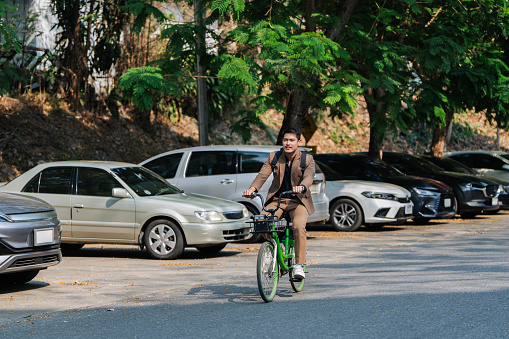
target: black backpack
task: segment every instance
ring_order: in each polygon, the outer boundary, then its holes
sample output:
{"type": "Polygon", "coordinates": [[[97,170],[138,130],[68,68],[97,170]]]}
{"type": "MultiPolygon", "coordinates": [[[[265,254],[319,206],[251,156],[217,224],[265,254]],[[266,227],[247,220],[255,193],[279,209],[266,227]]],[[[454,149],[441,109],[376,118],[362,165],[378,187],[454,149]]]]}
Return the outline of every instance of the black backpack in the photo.
{"type": "MultiPolygon", "coordinates": [[[[271,162],[271,167],[273,172],[275,168],[278,160],[281,155],[284,151],[282,147],[281,149],[276,152],[271,162]]],[[[302,153],[300,165],[302,172],[303,173],[304,173],[306,165],[307,154],[309,153],[305,152],[300,152],[302,153]]]]}

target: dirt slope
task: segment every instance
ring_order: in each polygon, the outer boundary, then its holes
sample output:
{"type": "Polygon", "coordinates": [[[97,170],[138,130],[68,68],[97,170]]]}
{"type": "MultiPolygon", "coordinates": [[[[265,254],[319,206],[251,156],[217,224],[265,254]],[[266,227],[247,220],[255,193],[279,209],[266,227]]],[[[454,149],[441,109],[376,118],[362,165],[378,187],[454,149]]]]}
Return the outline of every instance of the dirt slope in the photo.
{"type": "MultiPolygon", "coordinates": [[[[21,98],[0,97],[0,182],[8,181],[42,161],[50,161],[76,159],[85,160],[110,160],[137,163],[149,157],[165,151],[185,147],[196,146],[198,142],[198,129],[195,119],[185,116],[176,121],[163,117],[154,117],[153,122],[153,133],[147,133],[138,128],[128,113],[122,111],[119,118],[115,119],[108,115],[86,112],[78,114],[55,102],[47,96],[27,94],[21,98]]],[[[355,116],[342,119],[314,118],[318,128],[307,144],[316,146],[317,152],[338,152],[367,151],[369,136],[369,122],[367,114],[361,112],[355,116]]],[[[457,115],[450,144],[450,149],[496,149],[496,129],[486,124],[482,114],[457,115]]],[[[427,149],[430,138],[430,129],[424,125],[405,135],[389,136],[384,143],[385,150],[410,152],[420,154],[427,149]]],[[[212,144],[242,144],[240,136],[231,133],[228,122],[224,121],[211,127],[210,138],[212,144]]],[[[262,118],[273,135],[277,135],[283,116],[271,110],[262,118]]],[[[272,140],[267,133],[258,128],[253,128],[253,137],[248,144],[273,144],[272,140]]],[[[509,150],[509,133],[504,131],[501,135],[501,150],[509,150]]]]}

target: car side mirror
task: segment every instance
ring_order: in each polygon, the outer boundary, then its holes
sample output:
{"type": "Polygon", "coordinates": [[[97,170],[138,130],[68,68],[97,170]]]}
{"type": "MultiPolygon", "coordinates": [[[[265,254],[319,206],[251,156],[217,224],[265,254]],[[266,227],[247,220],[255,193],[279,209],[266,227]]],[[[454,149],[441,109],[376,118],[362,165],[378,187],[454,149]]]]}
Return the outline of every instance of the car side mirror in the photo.
{"type": "Polygon", "coordinates": [[[112,191],[112,195],[113,197],[122,198],[131,198],[131,196],[129,192],[126,189],[122,188],[113,188],[112,191]]]}

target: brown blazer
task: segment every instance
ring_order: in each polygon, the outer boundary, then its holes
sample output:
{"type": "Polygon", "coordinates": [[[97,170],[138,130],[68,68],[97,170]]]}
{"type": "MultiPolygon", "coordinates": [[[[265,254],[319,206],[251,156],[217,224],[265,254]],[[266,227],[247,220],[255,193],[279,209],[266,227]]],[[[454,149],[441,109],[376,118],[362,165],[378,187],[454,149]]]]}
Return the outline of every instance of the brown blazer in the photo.
{"type": "MultiPolygon", "coordinates": [[[[306,208],[309,215],[313,214],[315,210],[311,196],[310,188],[313,182],[315,173],[315,167],[314,158],[307,153],[306,166],[303,174],[300,164],[301,164],[301,160],[302,152],[297,149],[291,169],[291,184],[292,186],[304,185],[307,189],[305,193],[301,193],[297,195],[298,198],[306,208]]],[[[254,187],[258,192],[269,176],[273,173],[274,178],[268,192],[266,202],[270,201],[281,187],[284,175],[286,162],[286,157],[284,153],[279,157],[273,172],[272,170],[271,164],[276,152],[271,152],[258,174],[251,185],[251,187],[254,187]]]]}

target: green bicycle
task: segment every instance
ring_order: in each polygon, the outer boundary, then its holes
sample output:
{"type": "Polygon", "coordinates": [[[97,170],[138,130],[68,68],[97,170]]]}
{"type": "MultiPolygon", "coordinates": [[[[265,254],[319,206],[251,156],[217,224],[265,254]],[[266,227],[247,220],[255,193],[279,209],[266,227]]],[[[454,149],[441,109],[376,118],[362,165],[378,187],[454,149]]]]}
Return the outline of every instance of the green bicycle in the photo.
{"type": "MultiPolygon", "coordinates": [[[[253,225],[251,233],[267,233],[266,241],[262,243],[258,253],[257,262],[257,278],[258,288],[262,299],[266,302],[272,301],[276,293],[279,278],[289,273],[289,280],[292,287],[295,292],[300,292],[303,288],[305,279],[296,279],[292,276],[295,263],[294,246],[294,241],[288,216],[283,219],[284,213],[280,220],[274,213],[279,209],[281,198],[285,195],[293,194],[295,192],[287,191],[280,194],[276,208],[271,209],[262,208],[271,215],[254,215],[252,223],[253,225]]],[[[262,200],[262,206],[264,206],[263,195],[255,194],[262,200]]]]}

